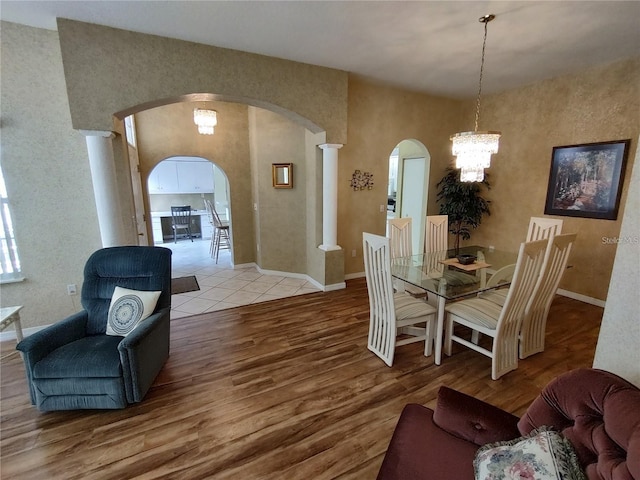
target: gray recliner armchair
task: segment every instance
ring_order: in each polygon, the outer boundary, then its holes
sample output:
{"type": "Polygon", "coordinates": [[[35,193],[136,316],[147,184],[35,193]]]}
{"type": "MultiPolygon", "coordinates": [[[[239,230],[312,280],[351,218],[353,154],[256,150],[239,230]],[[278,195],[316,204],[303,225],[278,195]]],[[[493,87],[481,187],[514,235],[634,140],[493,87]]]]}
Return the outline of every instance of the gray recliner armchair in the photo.
{"type": "MultiPolygon", "coordinates": [[[[84,310],[27,337],[16,346],[23,354],[32,403],[41,411],[88,409],[119,409],[142,400],[169,356],[171,289],[171,250],[161,247],[124,246],[100,249],[91,255],[85,265],[81,301],[84,310]],[[160,293],[154,310],[124,337],[113,333],[107,335],[107,318],[116,286],[132,290],[160,293]]],[[[137,308],[135,302],[120,303],[122,317],[137,308]]]]}

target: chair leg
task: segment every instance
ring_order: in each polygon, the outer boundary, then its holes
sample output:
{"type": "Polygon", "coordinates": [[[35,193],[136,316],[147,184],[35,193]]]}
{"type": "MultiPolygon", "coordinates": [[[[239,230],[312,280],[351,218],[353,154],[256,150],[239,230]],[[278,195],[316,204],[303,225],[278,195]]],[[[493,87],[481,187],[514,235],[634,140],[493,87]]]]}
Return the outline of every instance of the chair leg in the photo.
{"type": "Polygon", "coordinates": [[[219,247],[221,246],[219,245],[220,239],[220,230],[221,229],[217,228],[214,231],[214,240],[213,247],[212,258],[215,258],[215,262],[217,265],[218,261],[219,247]]]}
{"type": "Polygon", "coordinates": [[[450,356],[452,351],[452,336],[454,325],[453,319],[451,318],[451,314],[447,314],[445,321],[445,328],[444,349],[444,353],[448,356],[450,356]]]}

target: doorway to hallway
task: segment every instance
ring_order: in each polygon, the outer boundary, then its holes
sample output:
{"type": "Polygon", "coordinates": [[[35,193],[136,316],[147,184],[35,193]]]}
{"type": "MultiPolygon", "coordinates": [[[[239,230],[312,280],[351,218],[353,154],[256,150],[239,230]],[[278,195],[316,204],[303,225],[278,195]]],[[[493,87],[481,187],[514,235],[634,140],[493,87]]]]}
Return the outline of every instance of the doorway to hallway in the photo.
{"type": "Polygon", "coordinates": [[[388,207],[387,218],[412,218],[412,249],[414,253],[422,252],[424,248],[424,233],[427,211],[427,205],[429,193],[430,158],[429,152],[423,144],[416,140],[404,140],[395,147],[390,156],[389,161],[388,205],[393,204],[394,209],[388,207]]]}

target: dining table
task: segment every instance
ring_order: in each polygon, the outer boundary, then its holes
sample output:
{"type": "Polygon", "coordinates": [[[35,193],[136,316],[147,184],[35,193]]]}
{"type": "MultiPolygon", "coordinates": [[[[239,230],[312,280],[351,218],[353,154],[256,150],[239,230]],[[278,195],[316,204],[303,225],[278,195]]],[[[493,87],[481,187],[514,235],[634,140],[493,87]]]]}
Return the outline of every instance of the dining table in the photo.
{"type": "Polygon", "coordinates": [[[441,364],[444,329],[445,309],[446,303],[473,296],[492,289],[508,287],[511,281],[509,277],[491,281],[491,276],[503,268],[516,263],[518,253],[477,245],[460,247],[457,251],[453,249],[425,253],[404,257],[397,257],[391,260],[391,273],[394,278],[415,286],[426,291],[427,302],[437,308],[437,320],[434,338],[434,359],[436,366],[441,364]],[[464,265],[457,258],[463,255],[472,255],[476,257],[472,263],[464,265]]]}

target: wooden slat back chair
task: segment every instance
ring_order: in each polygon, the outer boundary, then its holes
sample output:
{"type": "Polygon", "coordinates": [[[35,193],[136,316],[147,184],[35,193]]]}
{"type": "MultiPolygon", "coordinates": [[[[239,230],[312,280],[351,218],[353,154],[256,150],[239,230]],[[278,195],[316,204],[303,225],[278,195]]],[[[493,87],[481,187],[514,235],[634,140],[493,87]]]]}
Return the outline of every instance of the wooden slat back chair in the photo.
{"type": "Polygon", "coordinates": [[[539,279],[534,289],[534,293],[526,309],[525,314],[520,330],[519,357],[523,359],[536,353],[544,351],[546,323],[551,304],[566,267],[571,250],[578,234],[569,234],[557,235],[550,239],[539,279]]]}
{"type": "MultiPolygon", "coordinates": [[[[563,224],[563,220],[552,219],[541,217],[531,217],[526,242],[544,239],[548,239],[560,234],[563,224]]],[[[515,264],[511,264],[503,267],[494,273],[486,283],[487,288],[497,285],[502,280],[511,280],[515,268],[515,264]]],[[[481,294],[483,298],[488,299],[502,306],[506,299],[507,290],[503,289],[499,289],[481,294]]]]}
{"type": "MultiPolygon", "coordinates": [[[[430,255],[429,260],[435,260],[436,264],[436,268],[442,271],[444,276],[450,285],[459,285],[475,283],[477,279],[475,275],[471,275],[458,271],[445,269],[443,264],[437,266],[437,263],[441,260],[446,260],[447,256],[446,252],[448,249],[448,215],[435,215],[426,217],[424,252],[426,254],[431,254],[438,251],[438,255],[430,255]]],[[[435,272],[431,268],[432,277],[435,272]]]]}
{"type": "MultiPolygon", "coordinates": [[[[486,281],[486,287],[494,287],[503,281],[511,281],[515,270],[516,264],[509,264],[499,269],[492,274],[488,281],[486,281]]],[[[487,299],[502,306],[504,305],[508,291],[507,287],[498,289],[486,291],[479,294],[480,297],[487,299]]]]}
{"type": "MultiPolygon", "coordinates": [[[[391,259],[405,257],[409,257],[413,255],[412,242],[412,217],[406,217],[404,218],[396,218],[388,220],[388,233],[390,240],[390,253],[391,259]]],[[[404,291],[415,297],[426,297],[427,293],[425,290],[400,280],[394,280],[394,286],[397,291],[404,291]]]]}
{"type": "Polygon", "coordinates": [[[426,216],[424,252],[426,253],[438,251],[443,251],[448,249],[448,215],[432,215],[434,216],[426,216]]]}
{"type": "Polygon", "coordinates": [[[174,236],[174,243],[177,243],[177,239],[180,231],[184,232],[193,243],[193,239],[191,231],[191,208],[190,204],[185,206],[171,206],[172,222],[172,228],[174,236]]]}
{"type": "Polygon", "coordinates": [[[394,218],[388,220],[388,229],[390,241],[390,254],[392,259],[402,257],[407,257],[413,255],[412,246],[412,218],[408,217],[403,218],[394,218]]]}
{"type": "Polygon", "coordinates": [[[518,367],[518,341],[520,328],[526,308],[541,270],[548,243],[547,239],[521,244],[512,281],[503,307],[488,300],[478,297],[453,303],[445,308],[447,313],[444,350],[447,355],[451,355],[453,341],[492,358],[492,379],[495,380],[518,367]],[[454,330],[456,323],[493,339],[490,351],[477,344],[460,337],[454,330]]]}
{"type": "Polygon", "coordinates": [[[382,359],[389,367],[393,365],[395,347],[416,342],[425,342],[424,355],[429,357],[432,351],[435,325],[436,308],[403,292],[394,293],[391,271],[390,244],[389,238],[368,233],[363,233],[363,246],[365,270],[370,308],[370,321],[368,339],[368,349],[382,359]]]}
{"type": "Polygon", "coordinates": [[[529,224],[526,240],[528,242],[536,240],[547,239],[562,232],[563,220],[559,219],[554,219],[543,217],[531,217],[529,224]]]}

